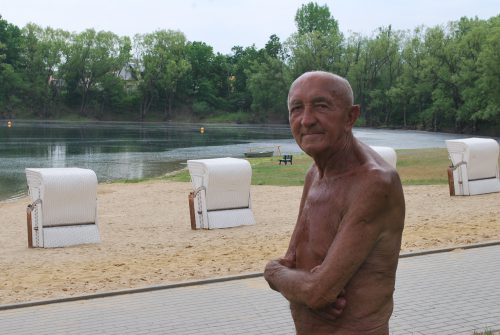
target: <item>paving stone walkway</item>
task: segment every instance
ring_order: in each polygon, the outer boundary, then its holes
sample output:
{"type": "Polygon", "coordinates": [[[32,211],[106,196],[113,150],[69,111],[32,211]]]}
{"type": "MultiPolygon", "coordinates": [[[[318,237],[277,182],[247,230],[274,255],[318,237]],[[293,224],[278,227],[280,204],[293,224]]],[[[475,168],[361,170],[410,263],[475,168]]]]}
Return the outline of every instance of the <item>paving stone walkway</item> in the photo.
{"type": "MultiPolygon", "coordinates": [[[[295,334],[287,303],[281,295],[269,289],[263,277],[250,278],[157,290],[153,291],[39,305],[30,307],[0,306],[0,334],[35,334],[39,335],[78,334],[176,334],[182,335],[199,334],[295,334]]],[[[471,335],[476,331],[500,330],[500,246],[486,246],[477,248],[401,258],[399,264],[395,297],[395,308],[390,324],[391,334],[426,335],[466,334],[471,335]]]]}

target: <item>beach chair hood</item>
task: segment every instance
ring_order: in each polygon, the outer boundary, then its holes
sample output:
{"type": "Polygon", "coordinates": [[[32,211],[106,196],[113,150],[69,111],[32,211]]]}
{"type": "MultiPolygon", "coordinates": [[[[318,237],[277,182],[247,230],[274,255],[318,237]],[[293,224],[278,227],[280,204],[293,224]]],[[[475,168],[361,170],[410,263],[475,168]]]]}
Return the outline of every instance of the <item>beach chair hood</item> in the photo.
{"type": "Polygon", "coordinates": [[[369,146],[378,153],[384,160],[394,168],[396,168],[397,160],[397,156],[396,152],[393,148],[389,147],[381,146],[369,146]]]}
{"type": "Polygon", "coordinates": [[[196,209],[196,228],[203,228],[207,229],[218,228],[223,228],[255,223],[251,209],[250,187],[252,172],[249,162],[243,159],[229,158],[217,158],[213,159],[188,160],[187,164],[191,177],[192,184],[196,197],[195,205],[196,209]]]}
{"type": "Polygon", "coordinates": [[[498,163],[499,151],[499,145],[497,141],[493,139],[483,138],[468,138],[464,139],[445,140],[452,166],[450,167],[453,171],[452,176],[455,195],[472,195],[496,192],[500,192],[500,184],[498,163]]]}
{"type": "Polygon", "coordinates": [[[89,169],[73,168],[28,168],[25,170],[30,196],[33,202],[29,207],[32,224],[32,247],[60,247],[85,243],[99,243],[99,235],[97,225],[97,178],[95,172],[89,169]]]}

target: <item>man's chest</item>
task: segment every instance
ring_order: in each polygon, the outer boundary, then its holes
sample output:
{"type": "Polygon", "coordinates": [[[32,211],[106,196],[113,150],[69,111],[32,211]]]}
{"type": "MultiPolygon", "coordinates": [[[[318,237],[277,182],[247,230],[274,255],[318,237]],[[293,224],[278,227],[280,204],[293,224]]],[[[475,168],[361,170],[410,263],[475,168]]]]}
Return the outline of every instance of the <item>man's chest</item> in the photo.
{"type": "Polygon", "coordinates": [[[322,189],[318,189],[310,190],[307,197],[304,201],[304,205],[297,223],[300,225],[297,248],[298,254],[304,257],[322,260],[326,254],[337,233],[343,217],[346,211],[345,201],[335,191],[322,189]]]}

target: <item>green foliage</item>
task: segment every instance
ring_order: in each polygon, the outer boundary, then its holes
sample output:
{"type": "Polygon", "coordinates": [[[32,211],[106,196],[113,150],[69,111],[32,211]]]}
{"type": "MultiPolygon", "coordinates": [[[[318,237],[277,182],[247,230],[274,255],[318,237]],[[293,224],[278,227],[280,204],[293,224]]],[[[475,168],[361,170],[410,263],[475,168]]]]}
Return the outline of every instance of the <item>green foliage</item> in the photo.
{"type": "Polygon", "coordinates": [[[212,123],[232,123],[243,124],[254,123],[253,118],[251,114],[240,111],[239,112],[215,114],[211,116],[204,119],[204,121],[212,123]]]}
{"type": "Polygon", "coordinates": [[[254,121],[265,122],[266,119],[271,119],[278,120],[282,122],[286,121],[288,117],[286,99],[287,101],[288,88],[291,82],[288,78],[285,66],[280,60],[266,55],[262,62],[254,62],[247,72],[247,83],[248,89],[253,98],[251,106],[254,121]]]}
{"type": "Polygon", "coordinates": [[[330,11],[327,5],[320,6],[313,2],[301,6],[297,11],[295,18],[297,29],[297,33],[291,36],[287,43],[290,54],[289,64],[291,68],[292,78],[296,78],[305,71],[322,70],[342,74],[340,70],[343,35],[340,33],[337,21],[331,16],[330,11]]]}
{"type": "Polygon", "coordinates": [[[21,67],[22,55],[22,50],[20,49],[22,37],[20,29],[16,26],[10,24],[0,16],[0,115],[11,117],[14,110],[20,106],[22,102],[22,95],[25,84],[21,74],[17,69],[21,67]]]}
{"type": "Polygon", "coordinates": [[[136,36],[135,42],[140,53],[136,61],[138,69],[139,87],[143,97],[140,117],[142,121],[154,102],[162,103],[163,107],[163,116],[164,120],[169,120],[172,116],[172,111],[174,104],[180,93],[178,90],[181,86],[184,77],[188,74],[191,69],[191,65],[186,57],[187,40],[182,32],[169,30],[160,30],[153,33],[136,36]]]}
{"type": "Polygon", "coordinates": [[[324,35],[337,34],[339,30],[337,21],[331,16],[330,11],[327,5],[320,6],[314,2],[310,2],[302,5],[300,9],[297,10],[295,17],[295,21],[297,28],[298,35],[309,34],[307,33],[317,32],[324,35]]]}

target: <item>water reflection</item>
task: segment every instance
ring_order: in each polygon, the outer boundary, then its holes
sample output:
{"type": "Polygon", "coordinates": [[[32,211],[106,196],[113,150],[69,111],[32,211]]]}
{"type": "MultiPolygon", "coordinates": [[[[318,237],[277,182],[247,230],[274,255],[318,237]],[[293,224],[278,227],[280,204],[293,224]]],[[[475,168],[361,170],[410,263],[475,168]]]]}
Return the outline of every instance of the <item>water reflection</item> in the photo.
{"type": "Polygon", "coordinates": [[[55,145],[50,145],[47,147],[48,151],[47,159],[49,163],[49,165],[56,168],[60,168],[65,167],[66,159],[66,145],[64,144],[53,144],[55,145]]]}
{"type": "Polygon", "coordinates": [[[291,139],[288,126],[247,126],[183,124],[98,122],[94,123],[55,122],[30,122],[16,121],[15,127],[0,127],[0,200],[17,195],[26,193],[26,181],[23,169],[30,167],[78,167],[94,169],[100,182],[117,179],[133,179],[156,176],[181,168],[186,159],[225,156],[242,157],[247,148],[241,147],[257,141],[272,141],[276,139],[291,139]],[[204,133],[199,133],[202,125],[205,129],[204,133]]]}
{"type": "MultiPolygon", "coordinates": [[[[26,181],[24,169],[30,167],[74,167],[89,168],[95,171],[100,182],[118,179],[133,179],[157,176],[184,167],[186,159],[224,157],[241,157],[251,147],[268,145],[280,147],[282,153],[295,153],[301,151],[293,140],[288,125],[269,125],[259,126],[251,125],[147,123],[131,123],[109,122],[87,123],[63,122],[29,122],[17,121],[10,129],[2,123],[0,127],[0,200],[26,193],[26,181]],[[200,127],[204,127],[204,133],[200,132],[200,127]]],[[[445,147],[444,139],[471,137],[463,135],[391,130],[355,129],[355,135],[367,144],[374,145],[390,146],[396,149],[410,148],[445,147]]]]}

